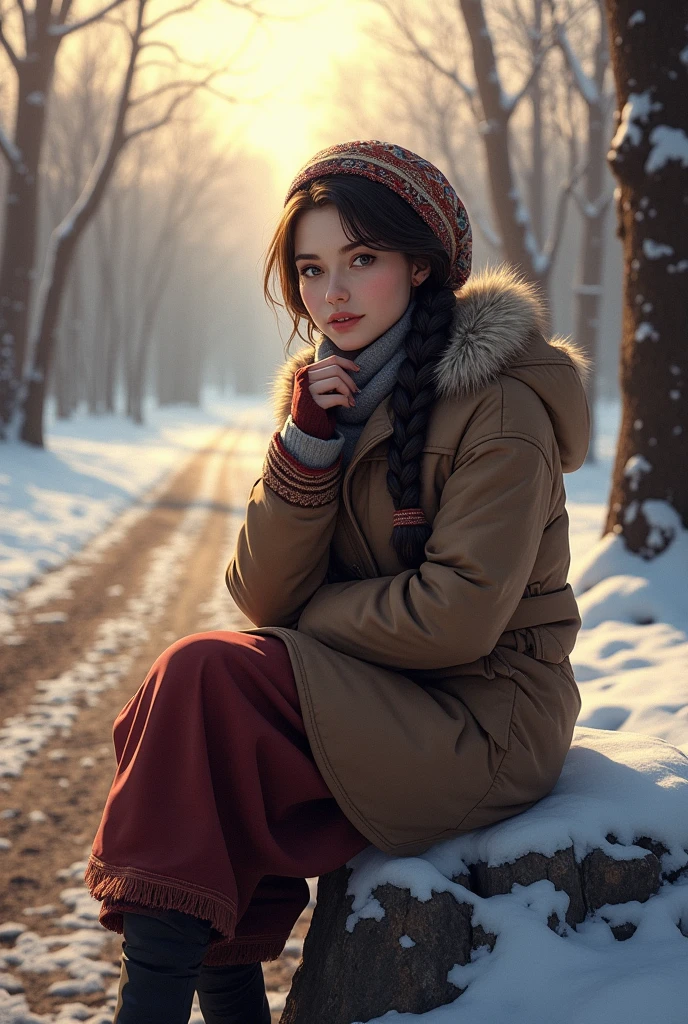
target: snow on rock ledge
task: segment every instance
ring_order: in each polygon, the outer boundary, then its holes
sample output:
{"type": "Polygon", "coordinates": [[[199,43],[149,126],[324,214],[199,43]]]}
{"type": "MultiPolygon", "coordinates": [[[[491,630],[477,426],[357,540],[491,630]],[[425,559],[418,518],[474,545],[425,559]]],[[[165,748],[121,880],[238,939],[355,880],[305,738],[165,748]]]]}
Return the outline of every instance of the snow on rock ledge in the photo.
{"type": "Polygon", "coordinates": [[[468,1024],[480,1020],[527,1024],[556,1020],[560,1024],[598,1023],[619,1024],[652,1019],[674,1024],[684,1020],[688,980],[688,757],[672,745],[641,734],[577,728],[560,778],[552,792],[525,813],[437,844],[418,857],[391,857],[371,845],[338,870],[319,878],[317,906],[280,1024],[395,1022],[422,1014],[423,1024],[468,1024]]]}

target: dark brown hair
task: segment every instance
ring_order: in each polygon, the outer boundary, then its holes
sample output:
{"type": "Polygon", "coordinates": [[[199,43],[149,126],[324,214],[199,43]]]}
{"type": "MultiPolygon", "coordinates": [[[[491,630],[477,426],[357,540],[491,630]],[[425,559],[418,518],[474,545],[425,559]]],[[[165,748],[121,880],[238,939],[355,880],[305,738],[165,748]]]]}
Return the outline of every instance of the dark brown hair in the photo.
{"type": "MultiPolygon", "coordinates": [[[[298,335],[315,348],[314,325],[300,296],[298,271],[294,259],[294,240],[297,221],[301,213],[330,203],[337,207],[346,237],[375,249],[402,252],[412,261],[430,267],[430,274],[414,293],[416,302],[410,327],[403,343],[407,355],[400,365],[391,398],[393,434],[389,442],[387,484],[395,509],[416,508],[420,503],[420,469],[428,420],[435,396],[433,370],[447,342],[455,301],[454,291],[447,283],[450,272],[450,257],[437,237],[410,205],[386,186],[357,175],[340,174],[313,180],[305,188],[296,192],[286,205],[267,251],[264,276],[264,296],[273,308],[284,307],[292,320],[293,328],[286,344],[286,354],[293,338],[298,335]],[[270,290],[272,275],[277,277],[284,302],[280,302],[270,290]],[[306,339],[301,332],[302,320],[308,325],[306,339]]],[[[392,544],[399,559],[406,567],[417,568],[424,559],[424,546],[431,534],[431,526],[395,526],[392,532],[392,544]]]]}

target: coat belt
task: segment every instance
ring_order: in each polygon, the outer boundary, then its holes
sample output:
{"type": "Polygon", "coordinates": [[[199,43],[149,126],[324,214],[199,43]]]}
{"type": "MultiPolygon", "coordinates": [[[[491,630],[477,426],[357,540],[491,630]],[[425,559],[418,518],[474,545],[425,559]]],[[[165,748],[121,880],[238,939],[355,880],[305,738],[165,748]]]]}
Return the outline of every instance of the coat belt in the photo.
{"type": "Polygon", "coordinates": [[[522,598],[513,615],[505,627],[504,632],[554,623],[569,619],[579,619],[578,606],[571,585],[567,584],[563,589],[535,596],[522,598]]]}

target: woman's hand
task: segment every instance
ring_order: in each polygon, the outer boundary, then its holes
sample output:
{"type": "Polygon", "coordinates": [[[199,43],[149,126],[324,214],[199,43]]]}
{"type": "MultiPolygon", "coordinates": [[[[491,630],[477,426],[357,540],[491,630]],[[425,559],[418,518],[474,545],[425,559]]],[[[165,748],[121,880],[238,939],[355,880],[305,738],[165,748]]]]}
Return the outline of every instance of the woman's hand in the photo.
{"type": "Polygon", "coordinates": [[[335,407],[339,405],[350,407],[355,405],[354,393],[359,390],[352,377],[347,373],[345,367],[356,372],[359,368],[354,361],[337,355],[332,355],[324,359],[307,365],[296,371],[292,396],[291,413],[294,423],[306,433],[326,440],[331,439],[335,431],[335,407]]]}

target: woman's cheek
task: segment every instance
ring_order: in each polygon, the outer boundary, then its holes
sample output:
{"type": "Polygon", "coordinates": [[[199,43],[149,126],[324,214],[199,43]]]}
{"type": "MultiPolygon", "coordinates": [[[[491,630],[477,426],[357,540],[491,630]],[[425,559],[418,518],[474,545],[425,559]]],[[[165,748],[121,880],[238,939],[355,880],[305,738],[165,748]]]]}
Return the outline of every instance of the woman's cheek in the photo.
{"type": "Polygon", "coordinates": [[[305,280],[300,286],[300,292],[302,300],[308,311],[312,318],[314,312],[317,312],[316,307],[314,291],[313,287],[309,284],[305,280]]]}
{"type": "Polygon", "coordinates": [[[392,273],[387,267],[376,273],[371,273],[367,278],[364,284],[365,293],[378,302],[388,300],[392,301],[397,298],[401,291],[403,286],[398,273],[392,273]]]}

